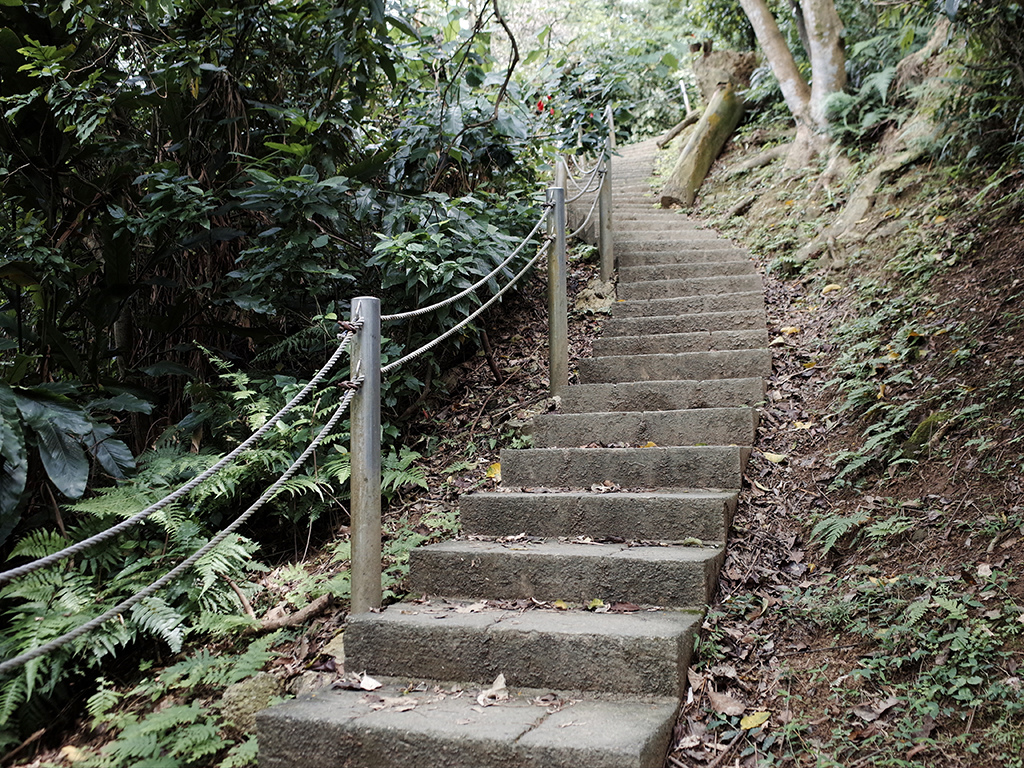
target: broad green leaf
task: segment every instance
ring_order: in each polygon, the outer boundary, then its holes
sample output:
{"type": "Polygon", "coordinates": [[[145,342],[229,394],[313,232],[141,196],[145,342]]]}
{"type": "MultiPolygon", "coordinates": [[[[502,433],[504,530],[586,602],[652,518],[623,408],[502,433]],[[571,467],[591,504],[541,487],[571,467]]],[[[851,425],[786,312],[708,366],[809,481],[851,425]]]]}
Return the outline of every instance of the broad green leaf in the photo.
{"type": "Polygon", "coordinates": [[[0,382],[0,460],[2,464],[0,471],[0,544],[8,537],[19,521],[21,516],[18,507],[27,482],[28,459],[21,419],[13,392],[5,383],[0,382]]]}
{"type": "Polygon", "coordinates": [[[114,429],[108,425],[97,425],[86,439],[89,450],[106,472],[117,479],[124,479],[127,471],[135,470],[136,466],[135,460],[129,448],[123,441],[113,438],[114,429]]]}
{"type": "Polygon", "coordinates": [[[36,422],[32,426],[36,436],[41,460],[49,478],[66,497],[73,499],[79,498],[84,494],[89,474],[89,463],[79,439],[60,429],[53,422],[36,422]]]}

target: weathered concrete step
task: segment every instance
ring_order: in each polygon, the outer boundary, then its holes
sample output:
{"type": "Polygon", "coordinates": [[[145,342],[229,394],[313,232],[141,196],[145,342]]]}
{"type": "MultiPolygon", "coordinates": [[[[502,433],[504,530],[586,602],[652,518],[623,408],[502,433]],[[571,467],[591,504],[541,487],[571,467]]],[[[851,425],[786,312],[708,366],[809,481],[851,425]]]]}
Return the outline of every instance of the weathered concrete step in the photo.
{"type": "Polygon", "coordinates": [[[660,209],[646,208],[642,209],[614,209],[618,215],[615,220],[615,224],[627,221],[639,221],[683,223],[693,227],[699,227],[703,226],[700,220],[674,211],[667,211],[660,209]]]}
{"type": "Polygon", "coordinates": [[[684,446],[678,447],[622,448],[541,448],[501,451],[502,485],[512,488],[589,488],[596,484],[612,482],[625,489],[696,488],[734,489],[742,486],[742,472],[750,453],[750,447],[732,446],[684,446]]]}
{"type": "Polygon", "coordinates": [[[502,673],[511,687],[541,687],[662,696],[680,696],[685,690],[687,669],[694,642],[695,629],[702,617],[697,611],[662,610],[631,613],[592,613],[580,609],[561,611],[555,609],[516,611],[466,603],[432,600],[424,604],[402,603],[388,607],[384,612],[349,616],[344,638],[346,667],[378,675],[418,679],[455,680],[489,684],[502,673]]]}
{"type": "Polygon", "coordinates": [[[645,232],[642,237],[635,232],[616,235],[614,242],[617,252],[620,248],[627,252],[660,252],[671,251],[681,248],[707,248],[716,243],[720,249],[739,250],[734,243],[711,230],[703,229],[685,231],[676,238],[664,238],[659,235],[649,235],[645,232]]]}
{"type": "Polygon", "coordinates": [[[630,547],[624,544],[584,544],[550,541],[507,544],[483,541],[450,541],[413,549],[410,554],[410,590],[415,593],[474,599],[534,599],[542,601],[564,600],[568,602],[588,604],[595,598],[607,604],[618,602],[681,608],[702,607],[710,600],[724,555],[724,547],[644,546],[630,547]]]}
{"type": "Polygon", "coordinates": [[[758,421],[757,411],[751,407],[688,409],[665,411],[599,412],[575,414],[560,413],[542,414],[535,417],[533,423],[534,446],[538,448],[579,447],[593,443],[604,444],[626,443],[632,445],[654,443],[659,446],[713,445],[753,445],[758,421]]]}
{"type": "Polygon", "coordinates": [[[623,282],[618,285],[617,294],[619,298],[626,301],[639,300],[651,300],[699,295],[722,294],[763,291],[763,285],[759,274],[749,274],[683,278],[679,279],[631,282],[623,282]]]}
{"type": "Polygon", "coordinates": [[[732,330],[752,330],[761,331],[765,329],[766,323],[764,312],[760,309],[749,309],[732,311],[706,312],[648,317],[611,318],[605,321],[603,328],[604,338],[625,337],[732,330]]]}
{"type": "Polygon", "coordinates": [[[757,274],[755,263],[747,257],[727,258],[717,261],[635,266],[624,266],[619,269],[619,283],[684,279],[696,277],[734,275],[757,274]]]}
{"type": "Polygon", "coordinates": [[[705,241],[722,241],[732,245],[731,241],[712,230],[706,229],[674,229],[621,230],[616,226],[613,236],[615,245],[621,245],[637,250],[665,250],[680,242],[705,241]]]}
{"type": "Polygon", "coordinates": [[[598,357],[579,361],[580,380],[584,383],[613,383],[629,381],[662,381],[676,379],[729,379],[759,377],[767,377],[771,372],[771,355],[768,349],[754,349],[711,352],[700,352],[598,357]]]}
{"type": "Polygon", "coordinates": [[[657,237],[659,233],[687,233],[706,232],[710,231],[680,217],[629,217],[624,215],[614,218],[614,228],[615,234],[627,237],[645,236],[650,233],[657,237]]]}
{"type": "Polygon", "coordinates": [[[611,307],[612,318],[643,317],[656,317],[670,315],[683,315],[690,313],[754,310],[764,311],[764,296],[762,291],[744,292],[702,296],[691,296],[641,301],[628,301],[622,300],[614,302],[611,307]]]}
{"type": "Polygon", "coordinates": [[[641,251],[615,246],[615,254],[620,268],[655,266],[666,266],[682,264],[715,263],[726,261],[745,260],[749,259],[749,254],[723,241],[696,241],[692,243],[679,244],[672,249],[656,251],[641,251]]]}
{"type": "Polygon", "coordinates": [[[653,381],[645,381],[599,384],[577,384],[566,388],[561,395],[560,411],[564,413],[580,413],[592,411],[643,411],[714,407],[755,406],[764,401],[765,387],[762,377],[740,379],[653,381]]]}
{"type": "Polygon", "coordinates": [[[737,493],[732,491],[690,491],[681,490],[643,493],[611,493],[567,492],[545,493],[499,492],[464,495],[460,499],[460,517],[465,534],[491,536],[515,536],[525,532],[544,537],[588,536],[599,539],[651,540],[680,541],[692,537],[705,542],[723,542],[736,507],[737,493]]]}
{"type": "Polygon", "coordinates": [[[768,343],[767,331],[762,327],[761,329],[659,334],[634,336],[606,336],[594,341],[593,352],[595,357],[634,355],[663,354],[671,354],[702,351],[723,351],[745,349],[755,349],[766,347],[768,343]]]}
{"type": "MultiPolygon", "coordinates": [[[[477,687],[463,686],[469,693],[428,692],[407,694],[408,680],[391,681],[371,695],[363,691],[330,690],[280,704],[258,715],[260,768],[581,768],[663,768],[679,704],[677,697],[611,698],[572,692],[555,693],[559,706],[537,706],[538,698],[552,693],[551,688],[510,690],[511,698],[496,706],[480,707],[476,700],[477,687]],[[392,705],[399,701],[416,704],[409,709],[392,705]]],[[[461,690],[460,686],[447,686],[447,691],[461,690]]]]}

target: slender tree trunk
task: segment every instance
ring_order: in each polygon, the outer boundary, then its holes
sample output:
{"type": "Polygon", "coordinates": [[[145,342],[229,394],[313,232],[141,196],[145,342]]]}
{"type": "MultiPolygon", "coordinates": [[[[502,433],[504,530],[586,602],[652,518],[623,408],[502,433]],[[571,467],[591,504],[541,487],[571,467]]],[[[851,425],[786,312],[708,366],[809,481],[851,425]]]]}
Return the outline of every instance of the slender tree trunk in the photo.
{"type": "Polygon", "coordinates": [[[798,125],[810,123],[810,112],[811,90],[798,69],[796,63],[776,22],[769,9],[765,0],[739,0],[753,27],[759,42],[780,85],[786,104],[798,125]]]}
{"type": "Polygon", "coordinates": [[[832,0],[803,0],[802,5],[810,47],[809,54],[811,59],[812,77],[810,100],[810,115],[816,131],[824,132],[827,128],[825,101],[829,95],[843,90],[846,84],[845,53],[842,35],[843,25],[832,0]]]}

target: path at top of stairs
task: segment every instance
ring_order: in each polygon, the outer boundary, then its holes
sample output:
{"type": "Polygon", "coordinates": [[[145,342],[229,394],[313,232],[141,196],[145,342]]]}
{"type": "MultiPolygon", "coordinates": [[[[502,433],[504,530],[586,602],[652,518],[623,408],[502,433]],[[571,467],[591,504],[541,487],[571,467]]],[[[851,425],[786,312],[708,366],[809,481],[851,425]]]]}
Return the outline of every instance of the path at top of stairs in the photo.
{"type": "MultiPolygon", "coordinates": [[[[458,768],[660,768],[664,765],[697,629],[724,558],[725,540],[757,425],[757,410],[770,369],[761,282],[747,254],[686,216],[657,208],[648,184],[656,148],[652,140],[623,148],[613,162],[613,237],[618,266],[618,301],[590,360],[580,361],[580,384],[567,388],[559,411],[534,419],[535,448],[502,451],[503,490],[466,496],[460,501],[464,538],[412,551],[410,585],[425,598],[348,619],[345,637],[346,670],[369,673],[386,683],[378,692],[328,691],[275,706],[259,716],[260,765],[266,768],[387,768],[404,766],[458,768]],[[492,704],[476,698],[501,673],[510,697],[492,704]]],[[[588,207],[581,201],[569,218],[581,221],[588,207]]]]}

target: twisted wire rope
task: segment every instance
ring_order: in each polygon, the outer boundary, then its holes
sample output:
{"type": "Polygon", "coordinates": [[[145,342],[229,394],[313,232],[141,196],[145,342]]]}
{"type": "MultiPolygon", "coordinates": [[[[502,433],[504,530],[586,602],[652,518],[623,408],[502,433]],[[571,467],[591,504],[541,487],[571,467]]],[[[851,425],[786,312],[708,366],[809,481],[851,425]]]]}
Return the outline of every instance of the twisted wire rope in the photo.
{"type": "Polygon", "coordinates": [[[569,155],[569,156],[579,175],[584,176],[588,175],[598,168],[603,160],[603,158],[598,160],[592,168],[585,171],[583,166],[576,155],[569,155]]]}
{"type": "Polygon", "coordinates": [[[401,313],[380,316],[382,321],[404,320],[423,315],[452,304],[479,288],[494,277],[510,263],[523,249],[530,242],[546,221],[552,205],[545,202],[543,206],[544,212],[538,220],[531,232],[527,235],[505,260],[477,282],[462,291],[435,304],[401,313]]]}
{"type": "MultiPolygon", "coordinates": [[[[581,225],[575,230],[566,236],[570,238],[575,237],[583,231],[592,220],[594,213],[600,199],[600,195],[595,195],[593,201],[586,217],[581,225]]],[[[601,171],[601,176],[604,177],[604,171],[601,171]]]]}
{"type": "Polygon", "coordinates": [[[504,286],[476,310],[452,328],[416,350],[381,368],[382,375],[389,373],[433,348],[465,326],[488,308],[508,290],[547,252],[547,248],[540,248],[537,253],[512,279],[509,283],[504,286]]]}
{"type": "MultiPolygon", "coordinates": [[[[564,201],[568,204],[574,202],[582,197],[586,194],[599,188],[600,184],[605,172],[601,167],[592,172],[585,188],[581,187],[577,184],[578,193],[564,201]],[[593,185],[597,182],[597,186],[593,185]]],[[[571,181],[573,179],[569,177],[571,181]]]]}
{"type": "MultiPolygon", "coordinates": [[[[569,173],[568,167],[566,167],[566,177],[573,185],[578,190],[582,189],[582,185],[569,173]]],[[[597,167],[584,174],[580,174],[580,179],[591,179],[598,170],[600,166],[600,161],[597,167]]]]}
{"type": "Polygon", "coordinates": [[[346,331],[340,337],[338,348],[327,362],[299,392],[259,429],[223,458],[202,473],[163,498],[130,517],[103,531],[54,553],[15,568],[0,573],[0,585],[4,584],[77,554],[93,546],[108,540],[170,505],[227,466],[259,440],[286,415],[305,399],[337,363],[348,346],[356,330],[362,326],[361,322],[346,324],[346,331]]]}
{"type": "Polygon", "coordinates": [[[354,387],[346,392],[338,407],[324,426],[303,452],[267,490],[243,513],[202,547],[166,574],[135,594],[96,617],[67,633],[31,650],[0,663],[0,675],[16,669],[73,641],[111,619],[120,615],[142,600],[153,595],[183,573],[235,531],[270,499],[303,465],[336,425],[348,407],[363,379],[361,377],[351,382],[354,387]]]}

